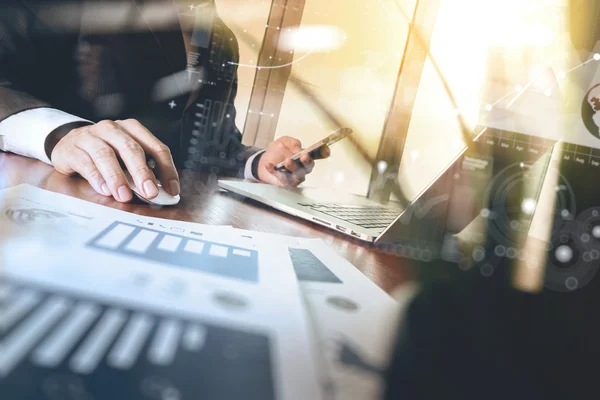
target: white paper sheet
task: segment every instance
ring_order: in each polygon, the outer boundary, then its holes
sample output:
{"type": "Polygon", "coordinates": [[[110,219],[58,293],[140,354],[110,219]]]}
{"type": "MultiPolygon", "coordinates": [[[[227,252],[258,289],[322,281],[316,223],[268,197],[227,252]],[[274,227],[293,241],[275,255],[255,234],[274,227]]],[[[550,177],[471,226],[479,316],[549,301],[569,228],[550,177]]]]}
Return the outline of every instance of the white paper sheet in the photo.
{"type": "Polygon", "coordinates": [[[368,400],[381,398],[384,382],[384,374],[399,322],[400,308],[397,302],[365,276],[355,267],[337,254],[320,239],[307,239],[237,230],[231,231],[237,231],[240,237],[255,243],[284,243],[288,245],[300,284],[310,312],[317,327],[320,346],[325,357],[328,372],[332,380],[332,398],[341,400],[345,399],[368,400]]]}
{"type": "MultiPolygon", "coordinates": [[[[24,301],[30,316],[23,320],[16,318],[0,341],[0,348],[9,349],[0,355],[0,378],[10,379],[11,372],[29,362],[38,366],[50,365],[60,358],[61,366],[80,376],[92,373],[105,361],[109,368],[126,369],[141,363],[157,368],[179,363],[181,349],[200,347],[212,355],[203,362],[215,364],[202,367],[202,357],[184,369],[204,368],[223,376],[223,389],[243,390],[240,381],[252,386],[267,378],[261,390],[272,389],[272,396],[264,393],[259,398],[296,399],[319,399],[321,395],[315,352],[316,344],[286,246],[246,241],[241,238],[220,234],[225,230],[196,224],[184,225],[134,215],[25,185],[0,192],[0,290],[12,292],[1,312],[5,313],[24,301]],[[76,326],[94,321],[94,328],[80,344],[51,328],[62,318],[76,326]],[[231,367],[240,363],[226,364],[238,358],[242,361],[243,371],[235,374],[231,367]],[[147,340],[148,348],[141,349],[134,344],[143,339],[147,340]],[[215,341],[228,339],[221,352],[215,341]],[[205,339],[213,344],[202,347],[205,339]],[[243,347],[246,342],[256,344],[243,347]]],[[[173,384],[167,388],[183,394],[194,385],[194,380],[179,383],[180,375],[169,378],[173,384]]],[[[141,387],[163,387],[155,382],[145,386],[141,387]]],[[[245,391],[245,398],[251,398],[252,391],[245,391]]],[[[2,314],[0,320],[7,321],[7,315],[2,314]]]]}
{"type": "MultiPolygon", "coordinates": [[[[384,383],[382,373],[386,368],[400,320],[405,309],[418,289],[415,284],[405,284],[399,293],[400,303],[396,301],[365,276],[354,266],[336,253],[320,239],[308,239],[229,228],[221,228],[224,236],[241,240],[247,243],[286,244],[289,248],[300,284],[318,335],[327,373],[331,380],[326,391],[333,399],[348,399],[367,400],[381,398],[384,383]]],[[[178,222],[189,229],[193,229],[193,223],[178,222]]]]}

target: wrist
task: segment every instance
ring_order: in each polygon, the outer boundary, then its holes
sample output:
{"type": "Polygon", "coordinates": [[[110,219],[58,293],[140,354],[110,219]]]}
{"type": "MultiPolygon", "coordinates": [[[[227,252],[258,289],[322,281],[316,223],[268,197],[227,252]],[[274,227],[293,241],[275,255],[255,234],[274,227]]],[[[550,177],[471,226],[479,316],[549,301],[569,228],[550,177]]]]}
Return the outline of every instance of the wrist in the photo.
{"type": "Polygon", "coordinates": [[[261,158],[264,153],[265,152],[262,152],[256,156],[252,161],[251,172],[253,177],[258,180],[260,179],[259,176],[258,171],[259,173],[259,163],[261,158]]]}
{"type": "Polygon", "coordinates": [[[47,157],[51,159],[52,152],[60,140],[73,130],[80,127],[88,125],[92,125],[92,123],[85,121],[75,121],[61,126],[53,130],[46,138],[44,147],[47,157]]]}

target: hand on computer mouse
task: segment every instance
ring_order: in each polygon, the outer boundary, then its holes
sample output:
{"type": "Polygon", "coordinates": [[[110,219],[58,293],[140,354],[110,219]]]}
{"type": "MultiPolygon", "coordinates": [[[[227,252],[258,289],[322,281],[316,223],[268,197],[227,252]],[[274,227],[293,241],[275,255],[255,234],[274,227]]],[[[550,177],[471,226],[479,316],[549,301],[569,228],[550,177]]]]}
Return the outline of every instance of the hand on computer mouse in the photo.
{"type": "Polygon", "coordinates": [[[113,196],[118,202],[129,202],[132,198],[132,193],[122,167],[119,163],[120,158],[131,175],[136,186],[140,188],[145,198],[152,199],[159,195],[156,177],[146,162],[146,154],[156,160],[160,181],[166,192],[173,196],[178,195],[180,190],[179,178],[169,148],[161,142],[140,123],[132,119],[121,121],[102,121],[96,124],[73,129],[57,140],[56,144],[50,152],[52,162],[56,170],[66,175],[81,174],[97,192],[106,196],[113,196]]]}
{"type": "Polygon", "coordinates": [[[146,197],[143,191],[139,190],[135,184],[129,172],[125,170],[125,174],[130,188],[135,196],[136,196],[142,201],[152,205],[161,207],[166,206],[170,206],[178,204],[180,200],[180,195],[171,196],[160,184],[157,185],[158,193],[155,197],[151,198],[146,197]]]}

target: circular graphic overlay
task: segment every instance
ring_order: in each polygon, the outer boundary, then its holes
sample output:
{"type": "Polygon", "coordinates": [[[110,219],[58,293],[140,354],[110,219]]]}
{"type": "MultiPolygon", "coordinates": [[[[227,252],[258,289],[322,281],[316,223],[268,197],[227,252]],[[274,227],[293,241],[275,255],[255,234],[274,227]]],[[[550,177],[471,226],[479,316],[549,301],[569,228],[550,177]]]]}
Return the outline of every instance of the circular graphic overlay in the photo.
{"type": "Polygon", "coordinates": [[[600,256],[599,252],[595,250],[591,241],[585,241],[581,240],[582,235],[581,220],[567,222],[562,228],[554,233],[548,250],[545,279],[545,287],[551,290],[562,292],[571,292],[579,289],[587,285],[595,276],[599,268],[596,256],[600,256]]]}
{"type": "Polygon", "coordinates": [[[600,139],[600,83],[591,88],[583,99],[582,108],[582,118],[583,122],[590,134],[599,139],[600,139]]]}
{"type": "MultiPolygon", "coordinates": [[[[491,237],[499,244],[518,245],[515,240],[528,232],[530,220],[535,213],[537,206],[537,199],[533,197],[528,197],[526,189],[539,186],[539,177],[528,168],[519,163],[515,163],[498,173],[491,182],[485,194],[484,204],[489,204],[489,209],[482,210],[481,216],[487,219],[491,237]]],[[[571,186],[563,175],[556,171],[559,180],[556,185],[556,202],[553,226],[558,227],[571,220],[576,213],[576,199],[571,186]]],[[[514,251],[509,253],[508,249],[497,248],[495,251],[498,256],[506,255],[515,259],[514,251]]]]}
{"type": "Polygon", "coordinates": [[[493,274],[495,269],[494,268],[491,264],[487,263],[480,267],[480,271],[481,275],[485,277],[489,277],[493,274]]]}
{"type": "Polygon", "coordinates": [[[591,247],[594,255],[600,250],[600,208],[592,208],[582,212],[578,217],[577,220],[579,232],[577,238],[582,245],[591,247]]]}
{"type": "Polygon", "coordinates": [[[174,386],[171,383],[168,379],[160,377],[145,377],[141,383],[141,391],[145,398],[156,400],[181,400],[181,395],[178,389],[174,386]]]}
{"type": "Polygon", "coordinates": [[[70,374],[55,374],[46,377],[41,386],[42,391],[46,399],[53,400],[73,399],[80,400],[93,400],[94,397],[85,385],[83,379],[77,376],[70,374]]]}
{"type": "Polygon", "coordinates": [[[353,312],[358,310],[359,308],[358,304],[351,300],[343,297],[332,296],[327,298],[327,303],[334,307],[346,312],[353,312]]]}

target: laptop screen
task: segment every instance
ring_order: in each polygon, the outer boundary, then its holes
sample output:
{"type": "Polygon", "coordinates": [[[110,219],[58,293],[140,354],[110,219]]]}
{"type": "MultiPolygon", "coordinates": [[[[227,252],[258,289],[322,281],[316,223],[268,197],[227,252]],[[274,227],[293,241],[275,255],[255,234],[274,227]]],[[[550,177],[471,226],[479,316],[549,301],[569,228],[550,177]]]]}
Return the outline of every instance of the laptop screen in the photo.
{"type": "Polygon", "coordinates": [[[541,9],[531,2],[502,2],[480,11],[471,1],[471,12],[464,15],[455,2],[441,2],[431,40],[430,54],[425,63],[420,79],[398,174],[399,182],[407,198],[416,200],[463,150],[468,141],[459,122],[459,115],[467,122],[472,136],[482,133],[478,141],[462,159],[459,171],[454,172],[452,202],[449,207],[446,237],[450,243],[457,233],[472,245],[466,256],[451,252],[452,246],[446,246],[445,256],[466,268],[478,267],[482,274],[491,274],[499,260],[510,258],[527,263],[525,247],[534,239],[545,243],[539,266],[546,262],[547,273],[542,282],[524,283],[532,288],[543,284],[557,290],[567,290],[578,282],[579,286],[590,280],[590,266],[600,258],[598,246],[600,242],[600,191],[594,183],[600,171],[600,42],[587,40],[585,48],[573,38],[563,1],[547,1],[541,9]],[[472,18],[478,12],[495,18],[472,18]]]}
{"type": "MultiPolygon", "coordinates": [[[[600,117],[591,112],[594,98],[600,98],[592,88],[600,82],[600,45],[587,43],[585,49],[572,37],[566,9],[562,1],[548,1],[542,6],[534,2],[501,2],[477,6],[477,2],[462,0],[458,3],[441,1],[431,39],[430,54],[426,61],[418,84],[418,88],[399,170],[399,179],[408,199],[414,199],[464,147],[465,143],[457,116],[462,115],[475,135],[478,126],[486,126],[527,136],[524,143],[562,140],[578,147],[571,147],[572,151],[588,155],[600,146],[598,131],[600,117]],[[455,100],[454,104],[443,86],[446,82],[455,100]],[[495,15],[493,19],[484,16],[495,15]]],[[[422,2],[418,7],[430,7],[430,2],[422,2]]]]}

